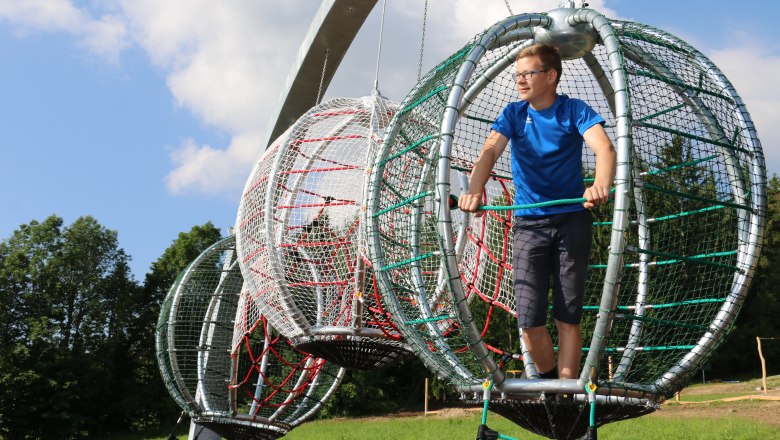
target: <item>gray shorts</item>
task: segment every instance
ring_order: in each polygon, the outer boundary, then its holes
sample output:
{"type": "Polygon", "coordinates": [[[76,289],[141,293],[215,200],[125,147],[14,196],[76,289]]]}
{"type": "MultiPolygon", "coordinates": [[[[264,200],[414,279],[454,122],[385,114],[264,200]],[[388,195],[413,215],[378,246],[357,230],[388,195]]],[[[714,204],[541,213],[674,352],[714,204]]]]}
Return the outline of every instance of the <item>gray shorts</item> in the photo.
{"type": "Polygon", "coordinates": [[[544,326],[547,321],[548,295],[552,277],[553,318],[572,325],[581,323],[587,269],[592,239],[592,214],[587,210],[574,212],[540,217],[515,217],[513,227],[513,262],[514,284],[519,328],[526,328],[544,326]]]}

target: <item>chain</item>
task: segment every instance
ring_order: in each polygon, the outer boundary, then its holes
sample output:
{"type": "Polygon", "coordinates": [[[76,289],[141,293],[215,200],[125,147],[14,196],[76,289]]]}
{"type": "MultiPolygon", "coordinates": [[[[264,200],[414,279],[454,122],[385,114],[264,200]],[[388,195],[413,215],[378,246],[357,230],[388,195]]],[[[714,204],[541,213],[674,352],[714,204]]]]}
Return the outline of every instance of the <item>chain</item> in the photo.
{"type": "Polygon", "coordinates": [[[507,0],[505,0],[505,3],[508,10],[510,16],[513,16],[514,14],[509,4],[509,1],[507,0]]]}
{"type": "Polygon", "coordinates": [[[328,57],[330,50],[326,47],[324,61],[317,95],[316,104],[317,105],[319,104],[322,96],[323,87],[327,68],[328,57]]]}
{"type": "Polygon", "coordinates": [[[417,78],[418,82],[420,81],[423,61],[425,36],[426,30],[427,18],[428,4],[428,0],[425,0],[424,7],[424,12],[422,29],[421,38],[419,58],[417,78]]]}

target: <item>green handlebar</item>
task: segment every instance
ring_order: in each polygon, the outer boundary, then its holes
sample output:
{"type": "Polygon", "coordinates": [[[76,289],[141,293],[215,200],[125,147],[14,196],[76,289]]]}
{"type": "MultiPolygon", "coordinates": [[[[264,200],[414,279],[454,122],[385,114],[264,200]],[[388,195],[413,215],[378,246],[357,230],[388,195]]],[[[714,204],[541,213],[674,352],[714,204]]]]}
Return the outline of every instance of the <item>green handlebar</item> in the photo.
{"type": "MultiPolygon", "coordinates": [[[[528,209],[545,207],[562,205],[579,204],[584,203],[588,200],[583,197],[579,198],[562,199],[536,203],[523,205],[483,205],[478,208],[479,211],[506,211],[522,209],[528,209]]],[[[458,205],[458,197],[451,194],[450,196],[449,205],[450,209],[455,209],[458,205]]],[[[612,188],[609,193],[613,194],[616,188],[612,188]]]]}

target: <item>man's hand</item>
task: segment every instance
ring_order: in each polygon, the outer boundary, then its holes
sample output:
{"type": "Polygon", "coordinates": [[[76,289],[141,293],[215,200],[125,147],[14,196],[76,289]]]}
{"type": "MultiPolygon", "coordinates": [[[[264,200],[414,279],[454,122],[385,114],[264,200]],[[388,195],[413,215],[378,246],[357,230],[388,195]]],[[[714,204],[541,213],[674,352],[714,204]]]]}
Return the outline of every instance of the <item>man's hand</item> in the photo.
{"type": "Polygon", "coordinates": [[[616,152],[602,125],[596,124],[587,130],[583,135],[585,141],[591,149],[596,154],[596,163],[594,184],[590,187],[586,189],[583,196],[587,201],[582,205],[587,209],[591,209],[596,206],[608,203],[610,188],[616,173],[616,152]]]}
{"type": "Polygon", "coordinates": [[[586,189],[582,197],[587,201],[582,204],[587,209],[591,209],[596,206],[606,204],[609,199],[609,194],[610,188],[606,186],[598,185],[594,185],[586,189]]]}
{"type": "Polygon", "coordinates": [[[464,212],[473,213],[478,217],[484,216],[484,211],[479,211],[485,186],[490,177],[491,172],[496,162],[501,155],[508,143],[510,139],[495,131],[491,131],[475,163],[470,175],[469,189],[458,198],[458,208],[464,212]]]}
{"type": "Polygon", "coordinates": [[[476,217],[480,217],[484,215],[484,211],[480,211],[479,208],[481,205],[481,194],[472,194],[466,193],[459,196],[458,201],[458,208],[465,212],[471,213],[475,213],[476,217]]]}

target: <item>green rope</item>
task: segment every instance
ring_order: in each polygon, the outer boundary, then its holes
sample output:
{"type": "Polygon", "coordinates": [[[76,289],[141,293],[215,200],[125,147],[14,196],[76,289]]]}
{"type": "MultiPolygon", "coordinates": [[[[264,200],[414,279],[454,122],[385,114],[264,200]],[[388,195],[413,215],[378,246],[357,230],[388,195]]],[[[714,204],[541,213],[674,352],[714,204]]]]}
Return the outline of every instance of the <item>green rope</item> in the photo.
{"type": "Polygon", "coordinates": [[[435,69],[436,72],[440,72],[455,62],[455,61],[469,53],[473,47],[473,44],[466,46],[459,52],[454,55],[435,69]]]}
{"type": "Polygon", "coordinates": [[[407,325],[415,325],[422,324],[430,322],[440,321],[445,320],[452,319],[452,315],[440,315],[442,316],[438,316],[422,319],[413,320],[405,321],[406,326],[407,325]]]}
{"type": "Polygon", "coordinates": [[[471,116],[467,114],[466,114],[462,116],[462,117],[467,119],[485,123],[487,124],[491,124],[495,122],[494,120],[476,117],[477,116],[471,116]]]}
{"type": "Polygon", "coordinates": [[[412,110],[438,93],[449,88],[445,85],[441,85],[430,92],[424,96],[398,112],[397,116],[401,116],[408,112],[412,110]]]}
{"type": "Polygon", "coordinates": [[[414,143],[380,162],[379,165],[380,167],[385,165],[389,162],[403,155],[412,150],[414,150],[425,142],[438,137],[438,135],[429,135],[414,143]]]}
{"type": "Polygon", "coordinates": [[[704,258],[723,256],[727,256],[736,254],[736,251],[727,251],[696,255],[688,257],[659,251],[631,247],[631,250],[639,253],[670,258],[670,260],[660,261],[655,262],[655,265],[661,265],[674,264],[683,261],[697,264],[701,264],[724,268],[737,271],[741,270],[739,267],[713,261],[707,260],[704,258]]]}
{"type": "Polygon", "coordinates": [[[643,183],[642,187],[646,189],[672,195],[683,198],[705,202],[714,205],[721,205],[744,210],[752,213],[754,211],[750,207],[733,203],[721,201],[695,195],[680,192],[649,183],[643,183]]]}
{"type": "Polygon", "coordinates": [[[386,266],[380,268],[379,271],[385,271],[389,270],[408,264],[425,259],[438,254],[438,252],[431,252],[421,255],[405,260],[386,266]]]}
{"type": "MultiPolygon", "coordinates": [[[[688,351],[694,348],[696,345],[678,345],[674,346],[651,346],[639,347],[632,349],[638,351],[668,351],[681,350],[688,351]]],[[[604,352],[612,353],[616,353],[624,350],[624,348],[606,347],[604,352]]],[[[589,347],[583,347],[582,351],[587,352],[590,350],[589,347]]],[[[557,347],[554,348],[557,350],[557,347]]]]}
{"type": "Polygon", "coordinates": [[[689,53],[682,48],[677,46],[666,42],[658,38],[650,36],[646,34],[640,34],[635,32],[629,31],[624,31],[623,34],[624,37],[646,42],[680,53],[687,54],[689,53]]]}
{"type": "Polygon", "coordinates": [[[645,317],[636,315],[615,314],[616,319],[617,318],[650,323],[657,324],[661,324],[676,327],[700,330],[706,330],[709,326],[702,325],[690,324],[684,323],[677,321],[666,320],[654,318],[645,317]]]}
{"type": "Polygon", "coordinates": [[[688,300],[685,301],[645,306],[647,308],[651,308],[656,309],[674,307],[685,305],[705,304],[712,303],[720,303],[725,302],[726,298],[706,298],[702,299],[688,300]]]}
{"type": "Polygon", "coordinates": [[[677,105],[669,108],[643,117],[641,118],[636,119],[636,121],[645,121],[671,112],[686,107],[686,104],[679,104],[677,105]]]}
{"type": "Polygon", "coordinates": [[[707,157],[668,167],[646,172],[643,174],[650,175],[654,175],[665,172],[694,165],[703,162],[719,157],[716,155],[712,155],[707,157]]]}
{"type": "Polygon", "coordinates": [[[657,222],[662,221],[679,218],[691,215],[717,210],[725,208],[725,206],[721,205],[716,205],[692,211],[687,211],[675,214],[671,214],[666,216],[658,217],[649,220],[647,221],[657,222]]]}
{"type": "Polygon", "coordinates": [[[380,230],[379,234],[383,241],[387,241],[407,251],[411,251],[411,247],[407,242],[406,244],[399,241],[389,236],[384,232],[380,230]]]}
{"type": "Polygon", "coordinates": [[[723,99],[732,104],[733,104],[733,100],[731,97],[715,92],[691,85],[679,80],[655,74],[651,72],[642,70],[636,70],[633,74],[661,81],[671,85],[675,85],[688,90],[692,90],[697,92],[706,94],[723,99]]]}
{"type": "MultiPolygon", "coordinates": [[[[702,299],[696,299],[677,302],[658,304],[650,304],[639,306],[646,309],[658,309],[676,307],[681,306],[702,304],[721,303],[725,302],[726,298],[704,298],[702,299]]],[[[588,311],[600,310],[599,306],[587,305],[583,306],[583,310],[588,311]]],[[[632,310],[636,308],[635,306],[618,306],[615,310],[632,310]]],[[[548,306],[548,310],[552,308],[552,306],[548,306]]]]}
{"type": "Polygon", "coordinates": [[[694,140],[697,140],[702,142],[719,146],[732,150],[741,152],[752,156],[752,152],[742,148],[734,146],[728,143],[699,136],[689,133],[665,127],[658,125],[645,122],[635,122],[634,125],[641,127],[653,129],[666,132],[675,135],[694,140]]]}
{"type": "Polygon", "coordinates": [[[374,218],[378,217],[384,214],[397,208],[408,204],[419,199],[426,197],[432,194],[432,191],[427,191],[420,194],[411,197],[389,207],[384,209],[373,215],[374,218]]]}

